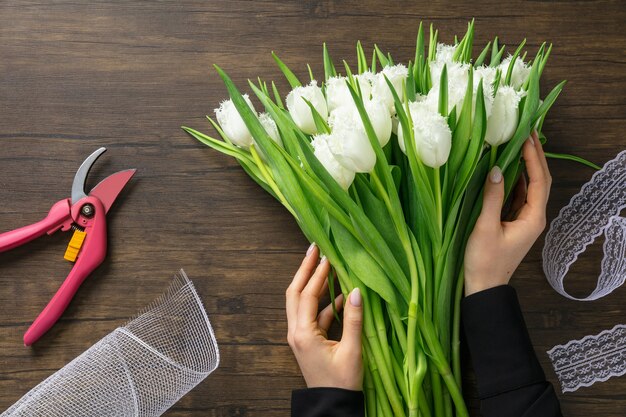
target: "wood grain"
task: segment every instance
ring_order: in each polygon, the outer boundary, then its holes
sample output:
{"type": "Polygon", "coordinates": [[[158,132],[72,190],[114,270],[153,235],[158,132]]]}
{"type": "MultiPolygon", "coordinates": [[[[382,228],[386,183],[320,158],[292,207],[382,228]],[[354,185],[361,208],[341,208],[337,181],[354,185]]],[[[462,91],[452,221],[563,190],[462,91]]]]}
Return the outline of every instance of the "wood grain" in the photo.
{"type": "MultiPolygon", "coordinates": [[[[31,388],[80,353],[159,295],[177,268],[184,267],[203,297],[222,350],[222,367],[166,414],[175,417],[208,416],[288,416],[290,390],[304,385],[286,342],[283,293],[308,244],[290,216],[243,173],[234,161],[195,142],[179,129],[182,124],[209,131],[205,118],[227,93],[210,65],[217,62],[242,86],[247,78],[275,79],[283,92],[287,88],[268,52],[275,51],[304,76],[307,61],[321,74],[321,42],[328,41],[333,58],[354,61],[354,45],[359,38],[368,48],[375,42],[404,62],[411,58],[418,21],[437,24],[445,42],[464,30],[467,20],[476,17],[476,43],[482,46],[497,33],[505,44],[515,45],[526,37],[532,54],[544,39],[554,43],[554,51],[543,78],[544,92],[563,79],[570,81],[545,125],[549,151],[572,152],[602,164],[626,146],[626,3],[619,1],[410,2],[360,1],[252,1],[216,0],[140,2],[5,1],[0,3],[0,230],[5,231],[40,219],[54,201],[68,196],[76,165],[99,145],[110,148],[91,174],[92,183],[117,170],[134,167],[138,173],[109,215],[109,255],[104,264],[87,280],[58,325],[32,350],[22,347],[21,335],[52,295],[71,267],[61,259],[68,237],[59,233],[0,256],[0,409],[5,409],[31,388]]],[[[546,283],[540,266],[541,239],[514,276],[532,339],[551,382],[556,382],[545,351],[554,345],[624,323],[626,287],[592,304],[570,301],[556,294],[546,283]]],[[[626,412],[626,378],[617,378],[560,397],[566,416],[623,416],[626,412]]],[[[561,160],[551,164],[554,182],[549,209],[550,220],[593,172],[561,160]]],[[[596,251],[577,264],[566,284],[573,293],[584,294],[594,286],[601,252],[596,251]]],[[[468,371],[465,389],[474,414],[478,415],[474,384],[468,371]]]]}

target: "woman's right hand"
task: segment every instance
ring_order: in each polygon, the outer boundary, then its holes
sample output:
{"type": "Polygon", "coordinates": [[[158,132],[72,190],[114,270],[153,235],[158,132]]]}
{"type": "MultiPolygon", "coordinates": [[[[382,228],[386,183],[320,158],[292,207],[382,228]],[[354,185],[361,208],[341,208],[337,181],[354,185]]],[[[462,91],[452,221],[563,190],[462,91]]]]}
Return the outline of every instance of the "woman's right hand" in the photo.
{"type": "Polygon", "coordinates": [[[490,288],[507,284],[513,273],[546,226],[546,208],[552,180],[544,153],[536,132],[533,132],[531,136],[523,145],[523,157],[529,177],[527,194],[524,176],[520,177],[511,211],[516,212],[513,221],[501,221],[501,215],[504,199],[504,183],[501,169],[496,166],[490,171],[485,185],[482,210],[466,246],[464,266],[465,278],[465,296],[490,288]]]}

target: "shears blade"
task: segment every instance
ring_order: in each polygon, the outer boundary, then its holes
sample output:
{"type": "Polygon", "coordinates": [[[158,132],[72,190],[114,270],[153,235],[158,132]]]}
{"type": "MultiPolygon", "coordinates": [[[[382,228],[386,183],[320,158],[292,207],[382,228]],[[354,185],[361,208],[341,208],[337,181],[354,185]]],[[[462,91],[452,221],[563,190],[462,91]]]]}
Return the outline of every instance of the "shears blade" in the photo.
{"type": "Polygon", "coordinates": [[[120,171],[107,177],[98,184],[90,191],[89,195],[98,198],[102,203],[107,213],[121,191],[135,173],[137,169],[127,169],[129,170],[120,171]]]}
{"type": "Polygon", "coordinates": [[[94,152],[88,157],[84,161],[79,168],[76,173],[73,181],[71,193],[71,201],[73,205],[78,201],[86,196],[85,190],[84,190],[86,179],[88,175],[91,168],[97,159],[106,151],[106,147],[101,147],[94,152]]]}

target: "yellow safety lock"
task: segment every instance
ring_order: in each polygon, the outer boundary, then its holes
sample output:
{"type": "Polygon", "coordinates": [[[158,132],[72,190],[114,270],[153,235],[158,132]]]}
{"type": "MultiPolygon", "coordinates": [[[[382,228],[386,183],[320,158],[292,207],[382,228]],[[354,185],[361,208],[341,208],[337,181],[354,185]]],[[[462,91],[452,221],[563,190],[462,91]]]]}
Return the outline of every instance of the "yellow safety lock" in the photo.
{"type": "Polygon", "coordinates": [[[77,258],[80,251],[82,245],[86,236],[86,232],[78,230],[75,230],[73,235],[69,243],[65,253],[64,258],[65,259],[71,262],[75,262],[77,258]]]}

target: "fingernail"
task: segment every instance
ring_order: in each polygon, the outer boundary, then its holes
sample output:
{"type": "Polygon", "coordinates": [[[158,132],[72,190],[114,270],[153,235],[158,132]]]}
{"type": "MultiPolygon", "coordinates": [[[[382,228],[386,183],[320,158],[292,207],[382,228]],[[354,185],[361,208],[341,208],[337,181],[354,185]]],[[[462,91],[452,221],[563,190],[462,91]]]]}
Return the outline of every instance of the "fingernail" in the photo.
{"type": "Polygon", "coordinates": [[[307,250],[306,255],[307,256],[308,256],[312,253],[316,246],[316,243],[314,242],[312,243],[311,244],[307,250]]]}
{"type": "Polygon", "coordinates": [[[530,143],[530,144],[534,146],[534,139],[532,135],[528,138],[528,139],[530,143]]]}
{"type": "Polygon", "coordinates": [[[502,172],[501,170],[498,166],[494,166],[491,170],[489,174],[489,179],[491,183],[496,184],[500,183],[502,180],[502,172]]]}
{"type": "Polygon", "coordinates": [[[352,306],[359,307],[362,305],[362,296],[359,288],[357,287],[355,288],[354,288],[350,295],[350,302],[352,306]]]}
{"type": "Polygon", "coordinates": [[[326,262],[327,262],[327,258],[324,254],[324,257],[323,255],[320,261],[320,264],[322,264],[326,262]]]}

